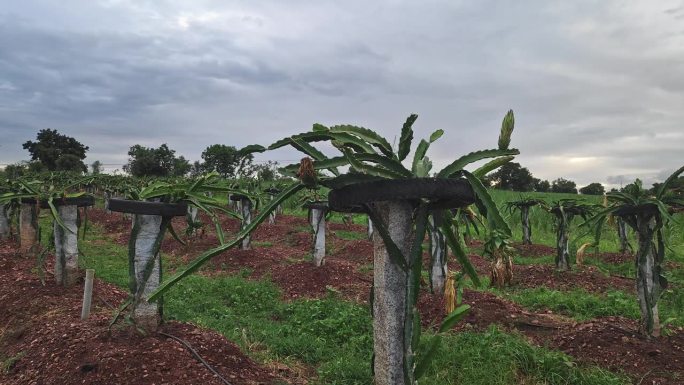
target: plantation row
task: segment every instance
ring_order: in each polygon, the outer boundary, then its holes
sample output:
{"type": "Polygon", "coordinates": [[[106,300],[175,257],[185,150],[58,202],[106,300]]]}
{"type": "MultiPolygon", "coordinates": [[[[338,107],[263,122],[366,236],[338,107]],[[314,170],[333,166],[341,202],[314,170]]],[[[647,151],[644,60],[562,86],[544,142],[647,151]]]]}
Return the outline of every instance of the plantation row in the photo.
{"type": "Polygon", "coordinates": [[[467,244],[474,236],[483,240],[482,253],[489,261],[489,283],[500,289],[513,283],[513,228],[520,226],[523,244],[531,245],[541,208],[554,222],[556,251],[554,263],[557,270],[569,270],[572,255],[580,265],[587,252],[601,248],[601,235],[611,232],[606,224],[614,221],[621,252],[634,252],[637,299],[641,316],[640,332],[651,338],[661,335],[658,300],[669,285],[663,268],[669,239],[681,234],[674,216],[684,205],[681,195],[667,187],[684,171],[681,167],[652,194],[637,181],[621,192],[608,193],[605,202],[595,203],[572,199],[548,201],[529,196],[500,203],[482,183],[482,178],[513,159],[519,151],[509,148],[514,122],[512,110],[503,119],[497,148],[473,152],[458,158],[436,174],[426,153],[431,145],[444,134],[440,129],[412,149],[414,114],[404,122],[397,148],[371,130],[348,125],[328,127],[315,125],[312,131],[288,137],[267,147],[253,145],[240,150],[244,154],[292,146],[306,155],[300,164],[283,167],[283,173],[292,177],[265,184],[256,179],[227,180],[212,172],[193,179],[151,180],[104,175],[85,177],[56,173],[7,180],[0,198],[0,237],[9,236],[13,222],[18,230],[21,252],[43,260],[48,251],[40,249],[39,209],[48,210],[53,220],[52,229],[55,283],[67,287],[79,281],[79,227],[87,227],[87,211],[78,208],[94,206],[94,195],[102,195],[107,210],[131,215],[128,263],[128,298],[113,321],[121,314],[137,329],[147,333],[156,331],[162,320],[164,295],[212,259],[234,248],[251,249],[251,236],[263,222],[276,223],[283,206],[306,208],[314,236],[311,252],[314,266],[323,266],[326,258],[326,217],[341,212],[349,223],[357,212],[368,217],[368,231],[374,243],[372,295],[373,373],[376,384],[414,384],[430,368],[443,338],[471,309],[457,299],[467,279],[475,286],[483,286],[477,269],[467,254],[467,244]],[[184,216],[187,220],[186,237],[199,237],[205,230],[199,214],[210,222],[218,242],[167,278],[163,278],[160,252],[166,233],[183,243],[172,225],[174,217],[184,216]],[[423,336],[418,302],[423,272],[423,242],[429,238],[429,264],[426,268],[431,294],[444,297],[447,313],[433,336],[423,336]],[[240,221],[240,230],[226,235],[221,220],[227,216],[240,221]],[[326,141],[341,153],[329,158],[311,144],[326,141]],[[450,273],[448,261],[453,255],[461,271],[450,273]],[[482,160],[488,161],[471,172],[465,167],[482,160]],[[575,217],[585,219],[580,226],[572,227],[575,217]],[[570,229],[577,231],[572,243],[570,229]],[[520,222],[510,218],[519,213],[520,222]]]}

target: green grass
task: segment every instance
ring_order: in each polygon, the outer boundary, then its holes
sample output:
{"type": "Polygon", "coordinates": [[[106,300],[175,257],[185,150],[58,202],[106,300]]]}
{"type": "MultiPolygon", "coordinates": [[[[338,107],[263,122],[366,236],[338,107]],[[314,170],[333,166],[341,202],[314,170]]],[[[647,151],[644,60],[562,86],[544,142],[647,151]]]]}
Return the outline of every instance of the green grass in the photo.
{"type": "MultiPolygon", "coordinates": [[[[252,348],[252,354],[263,360],[276,360],[286,362],[302,362],[317,368],[320,384],[371,384],[371,376],[369,364],[372,350],[372,335],[370,315],[367,308],[331,297],[317,300],[300,300],[289,303],[280,302],[278,290],[268,281],[248,281],[239,277],[226,277],[210,279],[193,275],[172,291],[165,301],[167,314],[174,319],[186,321],[217,330],[246,349],[252,348]]],[[[624,384],[623,378],[596,368],[578,368],[570,358],[560,353],[530,346],[521,338],[492,329],[485,333],[459,333],[446,336],[431,369],[421,383],[428,384],[512,384],[522,375],[534,381],[525,383],[551,384],[624,384]]]]}
{"type": "Polygon", "coordinates": [[[9,374],[15,365],[19,360],[25,356],[26,352],[22,351],[12,356],[6,356],[0,355],[0,371],[4,374],[9,374]]]}
{"type": "Polygon", "coordinates": [[[543,310],[549,310],[569,316],[580,321],[598,317],[620,315],[635,319],[639,317],[639,313],[636,298],[621,291],[613,290],[607,292],[603,295],[595,295],[580,289],[569,291],[561,291],[544,288],[534,288],[516,290],[512,292],[506,292],[498,291],[498,294],[532,310],[538,311],[543,310]]]}
{"type": "Polygon", "coordinates": [[[367,234],[365,233],[353,231],[343,230],[336,230],[335,232],[336,236],[342,239],[349,240],[364,240],[368,239],[367,234]]]}
{"type": "MultiPolygon", "coordinates": [[[[587,292],[581,289],[566,291],[554,290],[543,288],[520,289],[512,291],[493,290],[498,295],[511,300],[529,309],[536,311],[548,310],[571,317],[579,321],[584,321],[599,317],[612,316],[621,316],[637,320],[640,318],[639,308],[635,295],[616,290],[610,290],[600,295],[587,292]]],[[[680,292],[672,290],[666,290],[659,301],[660,319],[674,326],[684,326],[684,295],[680,292]]]]}
{"type": "Polygon", "coordinates": [[[634,263],[628,262],[618,264],[608,263],[596,258],[590,257],[585,259],[585,264],[597,267],[598,269],[607,274],[616,275],[634,278],[636,275],[636,269],[634,263]]]}
{"type": "MultiPolygon", "coordinates": [[[[238,273],[233,276],[206,277],[197,275],[190,276],[171,290],[164,300],[166,317],[195,324],[216,330],[237,344],[252,357],[263,362],[276,360],[288,364],[305,364],[315,369],[318,375],[313,384],[347,385],[371,383],[372,323],[367,307],[344,301],[332,295],[324,299],[281,302],[278,288],[268,280],[253,281],[238,273]]],[[[592,367],[581,367],[565,354],[531,346],[521,337],[491,329],[483,333],[465,332],[446,336],[422,384],[533,384],[570,384],[609,385],[627,383],[624,377],[592,367]]],[[[82,267],[95,268],[97,277],[124,287],[127,283],[127,251],[125,247],[114,244],[101,234],[101,230],[95,227],[93,232],[81,246],[87,256],[81,259],[82,267]]]]}
{"type": "Polygon", "coordinates": [[[580,367],[569,357],[562,353],[542,348],[532,347],[521,337],[505,333],[493,327],[482,333],[463,332],[445,337],[425,379],[420,383],[437,385],[446,384],[479,384],[483,385],[528,384],[537,384],[541,385],[562,384],[629,384],[629,379],[595,367],[580,367]]]}
{"type": "MultiPolygon", "coordinates": [[[[308,210],[301,208],[285,208],[284,213],[286,215],[290,215],[302,217],[308,217],[308,210]]],[[[334,223],[344,223],[343,218],[343,214],[335,212],[327,214],[327,221],[334,223]]],[[[362,225],[367,225],[367,216],[364,214],[352,214],[352,223],[362,225]]]]}

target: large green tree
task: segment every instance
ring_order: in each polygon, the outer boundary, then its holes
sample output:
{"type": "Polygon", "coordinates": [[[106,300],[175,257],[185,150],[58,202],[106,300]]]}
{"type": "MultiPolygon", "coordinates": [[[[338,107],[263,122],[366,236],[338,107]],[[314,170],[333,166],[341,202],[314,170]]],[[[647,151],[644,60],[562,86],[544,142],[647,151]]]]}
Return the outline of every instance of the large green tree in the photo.
{"type": "Polygon", "coordinates": [[[244,155],[239,153],[235,147],[221,144],[215,144],[207,147],[202,153],[201,156],[203,160],[202,167],[203,171],[215,171],[224,177],[229,178],[251,173],[251,167],[253,159],[253,154],[248,154],[244,155]]]}
{"type": "Polygon", "coordinates": [[[15,179],[20,177],[24,175],[28,172],[28,162],[17,162],[19,163],[11,164],[7,165],[3,170],[2,179],[15,179]]]}
{"type": "Polygon", "coordinates": [[[145,147],[140,145],[131,146],[128,152],[129,159],[127,164],[123,166],[123,170],[134,176],[182,176],[188,173],[191,167],[188,161],[182,156],[176,157],[175,150],[170,149],[167,144],[163,144],[158,148],[145,147]]]}
{"type": "Polygon", "coordinates": [[[534,179],[534,191],[539,192],[549,192],[551,188],[551,183],[547,180],[543,180],[535,178],[534,179]]]}
{"type": "Polygon", "coordinates": [[[572,181],[562,178],[558,178],[552,182],[551,187],[551,192],[558,193],[566,193],[577,194],[576,183],[572,181]]]}
{"type": "Polygon", "coordinates": [[[91,173],[94,175],[100,174],[103,170],[103,168],[102,164],[98,159],[91,164],[91,173]]]}
{"type": "Polygon", "coordinates": [[[582,194],[587,195],[602,195],[605,193],[605,189],[603,185],[599,183],[595,182],[594,183],[590,183],[590,184],[581,188],[580,188],[579,192],[582,194]]]}
{"type": "MultiPolygon", "coordinates": [[[[681,176],[676,179],[672,180],[669,188],[672,193],[677,195],[684,196],[684,177],[681,176]]],[[[653,187],[652,187],[651,191],[654,195],[662,186],[662,183],[653,183],[653,187]]]]}
{"type": "Polygon", "coordinates": [[[500,189],[518,191],[533,191],[535,179],[527,168],[523,167],[518,163],[514,162],[510,162],[502,166],[496,171],[491,174],[489,180],[494,186],[500,189]]]}
{"type": "Polygon", "coordinates": [[[57,130],[49,129],[43,129],[38,132],[35,142],[29,140],[23,144],[23,148],[29,151],[32,160],[40,162],[48,171],[71,171],[86,172],[87,168],[83,161],[89,148],[72,137],[60,134],[57,130]]]}

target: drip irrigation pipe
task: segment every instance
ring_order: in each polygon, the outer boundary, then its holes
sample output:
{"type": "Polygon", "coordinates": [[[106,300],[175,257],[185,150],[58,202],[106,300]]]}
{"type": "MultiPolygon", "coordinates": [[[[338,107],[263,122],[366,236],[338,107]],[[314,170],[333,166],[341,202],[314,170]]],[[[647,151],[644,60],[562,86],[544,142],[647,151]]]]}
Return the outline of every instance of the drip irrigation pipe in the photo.
{"type": "Polygon", "coordinates": [[[215,375],[226,385],[233,385],[222,376],[207,362],[199,355],[196,350],[194,350],[190,344],[184,340],[180,338],[164,332],[158,332],[158,334],[162,335],[175,340],[180,343],[191,352],[194,357],[198,360],[206,367],[215,375]]]}

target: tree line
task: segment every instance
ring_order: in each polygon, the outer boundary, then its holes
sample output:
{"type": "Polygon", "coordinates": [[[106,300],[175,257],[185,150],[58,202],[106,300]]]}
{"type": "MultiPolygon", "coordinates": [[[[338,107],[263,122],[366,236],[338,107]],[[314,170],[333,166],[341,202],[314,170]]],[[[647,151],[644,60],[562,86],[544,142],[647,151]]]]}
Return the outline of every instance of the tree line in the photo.
{"type": "MultiPolygon", "coordinates": [[[[241,154],[235,147],[219,144],[210,145],[201,154],[202,160],[191,163],[181,155],[164,143],[157,148],[144,146],[137,144],[129,148],[127,163],[122,166],[123,171],[137,177],[150,176],[162,177],[173,176],[195,176],[210,171],[215,171],[225,178],[236,178],[253,175],[257,176],[262,180],[274,180],[277,176],[278,162],[269,161],[261,164],[254,164],[252,154],[241,154]]],[[[90,169],[83,163],[89,148],[74,138],[61,134],[56,130],[47,128],[39,131],[34,141],[29,140],[22,145],[29,152],[30,160],[9,165],[2,171],[3,177],[13,178],[28,173],[47,171],[70,171],[97,174],[102,172],[102,163],[97,160],[90,164],[90,169]]],[[[564,178],[558,178],[552,181],[544,180],[534,177],[528,169],[515,162],[509,162],[483,178],[483,182],[490,187],[506,190],[525,192],[548,192],[593,195],[604,195],[605,187],[596,181],[578,189],[575,182],[564,178]]],[[[680,177],[673,187],[684,191],[684,178],[680,177]]],[[[658,183],[652,188],[657,189],[658,183]]]]}
{"type": "Polygon", "coordinates": [[[601,183],[595,182],[578,189],[575,182],[564,178],[558,178],[552,181],[544,180],[534,177],[528,169],[515,162],[509,162],[501,167],[496,171],[487,175],[484,180],[490,187],[494,187],[499,189],[523,192],[548,192],[593,195],[604,195],[605,189],[601,183]]]}
{"type": "MultiPolygon", "coordinates": [[[[137,144],[129,147],[127,163],[122,166],[123,171],[137,177],[151,176],[156,177],[198,175],[210,171],[215,171],[225,178],[235,178],[256,175],[262,180],[271,180],[277,177],[277,162],[270,161],[260,164],[254,164],[252,154],[242,155],[235,147],[219,144],[210,145],[201,154],[202,161],[191,162],[164,143],[156,148],[137,144]]],[[[102,163],[97,160],[90,164],[90,170],[84,162],[89,147],[84,145],[74,138],[61,134],[56,130],[47,128],[38,132],[35,142],[30,140],[23,144],[23,148],[29,152],[30,160],[8,165],[2,172],[5,177],[14,178],[29,173],[37,173],[47,171],[72,171],[72,172],[97,174],[103,171],[102,163]]]]}

